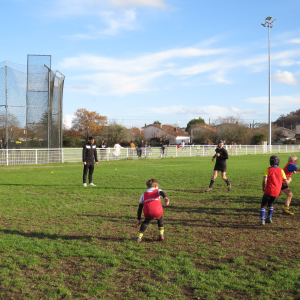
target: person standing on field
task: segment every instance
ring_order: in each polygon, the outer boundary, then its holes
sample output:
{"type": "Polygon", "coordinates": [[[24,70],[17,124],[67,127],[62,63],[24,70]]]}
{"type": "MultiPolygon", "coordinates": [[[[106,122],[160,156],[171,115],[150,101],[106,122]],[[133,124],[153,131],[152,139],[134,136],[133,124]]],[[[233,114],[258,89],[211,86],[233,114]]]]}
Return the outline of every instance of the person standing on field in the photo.
{"type": "Polygon", "coordinates": [[[284,168],[283,170],[284,170],[287,180],[285,181],[283,181],[281,191],[285,193],[287,197],[285,202],[285,206],[283,210],[283,213],[289,215],[294,215],[294,213],[290,212],[289,208],[293,195],[288,185],[291,181],[292,180],[291,175],[300,171],[300,168],[297,167],[298,159],[298,157],[294,155],[290,155],[289,159],[288,157],[288,162],[284,168]]]}
{"type": "Polygon", "coordinates": [[[261,203],[260,216],[260,223],[263,227],[267,223],[272,223],[273,207],[273,202],[277,200],[280,194],[283,182],[284,181],[285,183],[287,179],[284,171],[279,166],[280,161],[279,156],[275,155],[270,157],[270,167],[266,169],[263,178],[262,189],[264,193],[261,203]],[[268,211],[267,218],[265,218],[266,210],[266,205],[268,205],[268,211]]]}
{"type": "Polygon", "coordinates": [[[218,175],[218,174],[220,170],[223,179],[226,183],[229,192],[231,189],[231,184],[226,176],[226,170],[227,168],[226,161],[228,158],[228,154],[227,150],[223,147],[224,143],[223,139],[218,141],[218,146],[215,150],[215,154],[212,159],[212,163],[216,157],[216,161],[212,178],[209,187],[204,192],[208,192],[212,190],[212,187],[218,175]]]}
{"type": "Polygon", "coordinates": [[[94,186],[96,185],[92,183],[92,178],[94,170],[94,161],[96,161],[96,165],[98,165],[97,150],[95,143],[95,141],[93,137],[89,137],[89,142],[84,145],[83,147],[82,158],[84,166],[83,173],[83,186],[86,187],[87,185],[86,181],[88,170],[89,172],[89,185],[94,186]]]}

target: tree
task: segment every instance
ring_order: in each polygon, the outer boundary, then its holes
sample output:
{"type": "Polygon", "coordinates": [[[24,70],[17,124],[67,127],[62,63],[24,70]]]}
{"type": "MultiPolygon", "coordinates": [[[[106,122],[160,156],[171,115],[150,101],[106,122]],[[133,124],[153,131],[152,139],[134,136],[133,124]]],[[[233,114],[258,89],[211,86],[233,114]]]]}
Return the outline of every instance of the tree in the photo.
{"type": "Polygon", "coordinates": [[[157,120],[152,123],[155,124],[161,125],[160,124],[162,123],[157,120]]]}
{"type": "Polygon", "coordinates": [[[253,136],[251,140],[251,144],[256,145],[262,144],[263,141],[267,141],[268,137],[268,136],[265,132],[261,131],[257,131],[259,132],[256,132],[253,136]]]}
{"type": "Polygon", "coordinates": [[[206,125],[205,120],[200,117],[197,119],[193,119],[190,121],[189,121],[185,130],[187,132],[190,134],[191,134],[191,128],[196,126],[199,125],[206,125]]]}
{"type": "Polygon", "coordinates": [[[82,109],[78,109],[75,113],[75,117],[72,121],[73,127],[72,125],[72,130],[76,130],[84,134],[86,140],[88,140],[88,137],[94,135],[100,135],[104,128],[107,123],[107,117],[105,116],[101,116],[96,112],[95,111],[89,112],[84,108],[82,109]]]}
{"type": "Polygon", "coordinates": [[[113,147],[117,142],[119,143],[124,142],[128,143],[129,141],[134,139],[134,136],[132,132],[128,129],[118,124],[114,121],[107,126],[105,128],[102,133],[102,138],[104,138],[107,142],[108,147],[113,147]]]}

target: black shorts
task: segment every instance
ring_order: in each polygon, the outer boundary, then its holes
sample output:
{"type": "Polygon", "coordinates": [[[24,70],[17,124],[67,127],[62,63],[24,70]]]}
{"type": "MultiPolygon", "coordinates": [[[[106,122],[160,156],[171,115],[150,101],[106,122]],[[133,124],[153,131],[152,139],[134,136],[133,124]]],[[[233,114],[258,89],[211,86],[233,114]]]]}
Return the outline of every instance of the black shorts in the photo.
{"type": "Polygon", "coordinates": [[[215,171],[219,171],[223,173],[226,172],[227,168],[227,166],[219,166],[215,165],[214,170],[215,171]]]}
{"type": "Polygon", "coordinates": [[[284,190],[288,188],[288,184],[286,183],[282,183],[282,187],[281,190],[284,190]]]}

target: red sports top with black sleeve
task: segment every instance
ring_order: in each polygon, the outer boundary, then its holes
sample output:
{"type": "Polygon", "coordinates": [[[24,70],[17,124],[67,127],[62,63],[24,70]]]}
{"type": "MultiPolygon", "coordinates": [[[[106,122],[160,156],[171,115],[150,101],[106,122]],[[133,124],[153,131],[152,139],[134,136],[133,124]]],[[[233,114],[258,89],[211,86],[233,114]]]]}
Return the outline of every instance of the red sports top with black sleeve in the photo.
{"type": "Polygon", "coordinates": [[[150,219],[157,219],[161,217],[163,213],[163,206],[162,208],[159,192],[161,190],[155,189],[150,189],[143,193],[143,202],[144,206],[143,207],[143,211],[145,218],[150,219]]]}
{"type": "Polygon", "coordinates": [[[265,194],[270,196],[273,197],[278,197],[280,193],[282,185],[282,181],[285,180],[286,180],[286,176],[283,170],[277,166],[273,166],[266,169],[264,176],[265,177],[267,178],[267,184],[264,191],[265,194]]]}

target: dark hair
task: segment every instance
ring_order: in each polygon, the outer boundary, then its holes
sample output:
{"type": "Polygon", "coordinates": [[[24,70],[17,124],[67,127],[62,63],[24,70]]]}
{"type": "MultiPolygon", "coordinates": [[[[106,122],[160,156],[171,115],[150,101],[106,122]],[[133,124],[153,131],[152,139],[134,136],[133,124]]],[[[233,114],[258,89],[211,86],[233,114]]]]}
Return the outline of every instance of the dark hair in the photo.
{"type": "Polygon", "coordinates": [[[220,143],[223,143],[224,145],[224,140],[220,140],[219,139],[218,144],[220,143]]]}
{"type": "Polygon", "coordinates": [[[94,137],[90,136],[89,139],[90,140],[94,140],[94,137]]]}
{"type": "Polygon", "coordinates": [[[152,178],[153,179],[149,179],[146,183],[147,187],[150,188],[155,186],[158,185],[158,181],[156,179],[152,178]]]}
{"type": "Polygon", "coordinates": [[[274,155],[270,157],[270,165],[272,166],[274,165],[279,166],[280,160],[279,156],[275,155],[274,155]]]}

